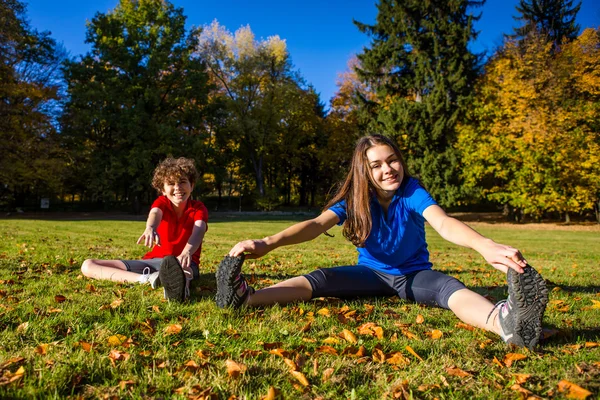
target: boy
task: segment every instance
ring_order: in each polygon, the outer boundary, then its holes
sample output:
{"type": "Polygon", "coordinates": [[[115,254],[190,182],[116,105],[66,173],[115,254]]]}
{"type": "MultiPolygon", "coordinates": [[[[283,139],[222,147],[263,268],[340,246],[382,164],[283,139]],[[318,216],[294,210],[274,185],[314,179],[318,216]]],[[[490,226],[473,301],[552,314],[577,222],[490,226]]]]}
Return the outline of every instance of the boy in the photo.
{"type": "Polygon", "coordinates": [[[136,243],[153,248],[139,260],[110,260],[86,259],[80,267],[84,276],[97,279],[105,279],[122,282],[131,282],[150,283],[154,289],[162,284],[166,300],[184,301],[189,295],[189,285],[191,280],[199,277],[199,261],[202,240],[207,229],[208,211],[202,202],[190,199],[198,175],[193,160],[184,158],[167,158],[158,165],[154,172],[152,185],[161,195],[153,202],[146,224],[146,229],[136,243]]]}

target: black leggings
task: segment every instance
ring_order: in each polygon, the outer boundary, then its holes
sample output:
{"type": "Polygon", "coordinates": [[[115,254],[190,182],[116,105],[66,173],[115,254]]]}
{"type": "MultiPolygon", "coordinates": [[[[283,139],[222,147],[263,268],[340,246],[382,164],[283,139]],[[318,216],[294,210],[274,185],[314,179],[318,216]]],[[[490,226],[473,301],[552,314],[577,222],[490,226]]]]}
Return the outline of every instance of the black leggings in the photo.
{"type": "Polygon", "coordinates": [[[392,275],[377,271],[365,266],[358,265],[319,269],[305,275],[312,287],[312,297],[327,297],[350,298],[368,296],[392,296],[397,295],[401,298],[416,302],[448,309],[448,299],[454,292],[466,288],[464,284],[456,279],[440,272],[428,269],[414,272],[404,275],[392,275]]]}

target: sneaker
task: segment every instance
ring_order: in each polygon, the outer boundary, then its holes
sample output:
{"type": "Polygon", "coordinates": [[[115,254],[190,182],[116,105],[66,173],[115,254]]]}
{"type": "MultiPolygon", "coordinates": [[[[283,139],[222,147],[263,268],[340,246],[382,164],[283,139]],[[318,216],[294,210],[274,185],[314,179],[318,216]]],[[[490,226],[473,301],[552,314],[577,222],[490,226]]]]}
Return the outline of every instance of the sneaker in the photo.
{"type": "Polygon", "coordinates": [[[163,286],[165,299],[179,302],[183,302],[189,295],[189,281],[186,276],[176,257],[172,256],[167,256],[162,261],[159,272],[159,279],[163,286]]]}
{"type": "Polygon", "coordinates": [[[155,271],[148,276],[148,281],[153,289],[156,289],[160,287],[161,285],[160,277],[160,273],[159,271],[155,271]]]}
{"type": "Polygon", "coordinates": [[[236,257],[226,256],[221,262],[217,270],[216,275],[217,286],[216,303],[219,308],[224,308],[228,307],[239,308],[245,301],[249,294],[253,293],[255,289],[248,285],[246,279],[241,273],[241,269],[244,259],[244,255],[236,257]]]}
{"type": "Polygon", "coordinates": [[[529,265],[523,268],[525,272],[521,274],[510,268],[507,275],[509,297],[495,305],[495,308],[499,308],[498,315],[502,338],[505,342],[532,349],[537,345],[542,335],[542,319],[548,300],[548,291],[544,280],[536,270],[529,265]]]}

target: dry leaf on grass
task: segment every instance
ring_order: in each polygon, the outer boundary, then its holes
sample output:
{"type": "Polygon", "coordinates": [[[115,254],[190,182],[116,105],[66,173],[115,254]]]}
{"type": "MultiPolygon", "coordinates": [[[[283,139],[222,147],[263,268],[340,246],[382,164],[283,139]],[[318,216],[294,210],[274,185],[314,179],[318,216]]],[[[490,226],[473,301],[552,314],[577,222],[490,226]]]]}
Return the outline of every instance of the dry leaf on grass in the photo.
{"type": "Polygon", "coordinates": [[[126,342],[128,338],[124,335],[118,334],[117,335],[113,335],[108,338],[107,341],[110,346],[119,346],[126,342]]]}
{"type": "Polygon", "coordinates": [[[354,344],[358,342],[356,336],[352,332],[347,329],[342,330],[342,334],[345,340],[350,343],[354,344]]]}
{"type": "Polygon", "coordinates": [[[439,330],[435,329],[434,330],[424,333],[428,336],[433,339],[439,339],[443,337],[443,332],[439,330]]]}
{"type": "Polygon", "coordinates": [[[334,372],[334,368],[328,368],[323,371],[322,380],[322,382],[326,382],[330,379],[334,372]]]}
{"type": "Polygon", "coordinates": [[[472,374],[459,368],[455,367],[449,367],[445,369],[447,373],[452,376],[463,377],[468,377],[472,376],[472,374]]]}
{"type": "Polygon", "coordinates": [[[35,348],[34,352],[41,355],[45,355],[47,354],[47,350],[49,346],[49,344],[40,344],[35,348]]]}
{"type": "Polygon", "coordinates": [[[567,398],[574,399],[585,399],[593,393],[573,383],[566,380],[561,380],[558,384],[558,389],[560,393],[565,393],[567,398]]]}
{"type": "Polygon", "coordinates": [[[55,300],[57,303],[61,303],[66,301],[66,297],[62,295],[55,295],[55,300]]]}
{"type": "Polygon", "coordinates": [[[304,374],[298,371],[295,371],[293,370],[289,372],[304,386],[308,386],[309,384],[308,380],[307,379],[304,374]]]}
{"type": "Polygon", "coordinates": [[[234,360],[229,359],[225,362],[226,364],[227,372],[230,377],[235,378],[239,377],[242,374],[246,372],[247,368],[245,364],[235,362],[234,360]]]}
{"type": "Polygon", "coordinates": [[[509,353],[507,354],[506,354],[503,360],[504,364],[508,367],[512,367],[510,366],[516,361],[522,360],[527,358],[527,356],[522,354],[516,353],[509,353]]]}
{"type": "Polygon", "coordinates": [[[293,371],[297,371],[298,369],[298,367],[294,361],[288,358],[284,358],[284,361],[289,368],[293,371]]]}
{"type": "Polygon", "coordinates": [[[165,327],[164,331],[165,335],[172,335],[180,333],[182,329],[182,326],[179,324],[172,324],[165,327]]]}
{"type": "Polygon", "coordinates": [[[421,324],[425,321],[423,316],[420,313],[416,318],[416,322],[417,324],[421,324]]]}
{"type": "Polygon", "coordinates": [[[425,361],[412,349],[412,347],[408,345],[405,348],[406,350],[414,356],[421,361],[425,361]]]}
{"type": "Polygon", "coordinates": [[[270,386],[268,390],[267,395],[263,397],[261,397],[261,400],[278,400],[283,398],[280,390],[271,386],[270,386]]]}
{"type": "Polygon", "coordinates": [[[510,374],[514,377],[516,383],[518,384],[522,384],[527,382],[531,377],[531,374],[524,374],[512,373],[514,374],[510,374]]]}
{"type": "Polygon", "coordinates": [[[329,346],[321,346],[314,350],[317,352],[320,352],[334,355],[338,355],[338,352],[333,347],[329,346]]]}

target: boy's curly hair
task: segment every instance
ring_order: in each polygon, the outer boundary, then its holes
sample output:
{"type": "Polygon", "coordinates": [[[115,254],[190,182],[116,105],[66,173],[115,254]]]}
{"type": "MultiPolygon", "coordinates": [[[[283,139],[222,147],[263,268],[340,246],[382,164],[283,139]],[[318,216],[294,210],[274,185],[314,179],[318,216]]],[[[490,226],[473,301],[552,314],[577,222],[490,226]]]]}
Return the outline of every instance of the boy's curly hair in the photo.
{"type": "Polygon", "coordinates": [[[154,172],[152,181],[152,185],[160,194],[164,188],[164,183],[167,181],[176,181],[184,177],[193,185],[194,185],[198,177],[198,173],[195,167],[195,164],[193,160],[184,157],[176,158],[169,157],[159,163],[154,172]]]}

